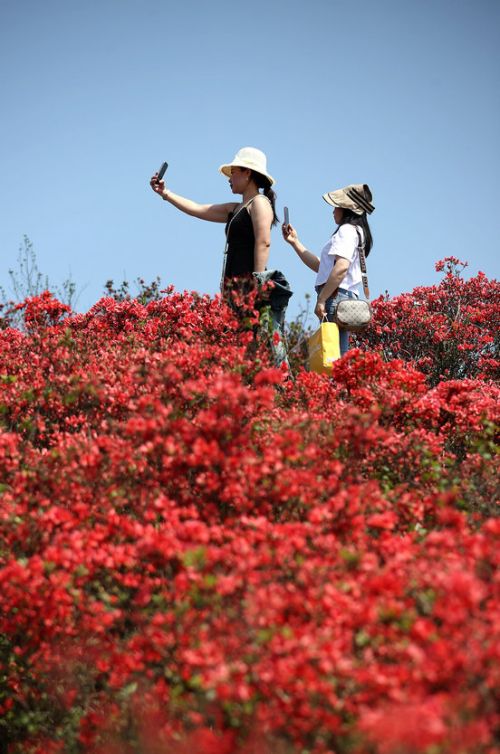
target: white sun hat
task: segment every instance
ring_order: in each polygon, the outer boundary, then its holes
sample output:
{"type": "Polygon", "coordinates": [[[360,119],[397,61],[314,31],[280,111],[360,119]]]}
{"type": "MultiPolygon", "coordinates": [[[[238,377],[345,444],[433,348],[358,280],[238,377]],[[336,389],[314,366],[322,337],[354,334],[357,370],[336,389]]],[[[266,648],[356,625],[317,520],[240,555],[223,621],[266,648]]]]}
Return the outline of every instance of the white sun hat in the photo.
{"type": "Polygon", "coordinates": [[[265,153],[258,149],[253,147],[244,147],[237,152],[231,163],[220,165],[219,172],[230,178],[232,167],[240,167],[250,169],[266,177],[269,181],[271,185],[275,182],[273,178],[267,171],[267,159],[265,153]]]}

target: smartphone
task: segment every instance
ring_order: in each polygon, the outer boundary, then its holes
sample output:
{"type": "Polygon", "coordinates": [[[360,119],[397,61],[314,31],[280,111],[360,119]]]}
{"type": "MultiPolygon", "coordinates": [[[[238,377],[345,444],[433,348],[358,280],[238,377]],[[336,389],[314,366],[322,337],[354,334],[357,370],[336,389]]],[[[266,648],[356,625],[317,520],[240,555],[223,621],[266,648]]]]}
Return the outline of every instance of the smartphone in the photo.
{"type": "Polygon", "coordinates": [[[288,207],[284,207],[284,225],[289,225],[289,212],[288,207]]]}
{"type": "Polygon", "coordinates": [[[163,162],[158,172],[158,176],[157,177],[158,181],[161,181],[168,167],[168,163],[167,162],[163,162]]]}

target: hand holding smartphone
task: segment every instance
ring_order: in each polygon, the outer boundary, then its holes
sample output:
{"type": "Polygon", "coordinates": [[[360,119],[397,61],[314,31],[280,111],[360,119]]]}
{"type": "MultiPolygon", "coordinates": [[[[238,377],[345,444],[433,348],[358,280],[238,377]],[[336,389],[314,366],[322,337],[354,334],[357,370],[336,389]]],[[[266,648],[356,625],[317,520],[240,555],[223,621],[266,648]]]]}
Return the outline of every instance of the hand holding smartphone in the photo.
{"type": "Polygon", "coordinates": [[[285,241],[293,246],[294,246],[298,239],[297,233],[290,223],[289,212],[288,207],[284,207],[284,218],[281,230],[282,230],[282,234],[285,241]]]}

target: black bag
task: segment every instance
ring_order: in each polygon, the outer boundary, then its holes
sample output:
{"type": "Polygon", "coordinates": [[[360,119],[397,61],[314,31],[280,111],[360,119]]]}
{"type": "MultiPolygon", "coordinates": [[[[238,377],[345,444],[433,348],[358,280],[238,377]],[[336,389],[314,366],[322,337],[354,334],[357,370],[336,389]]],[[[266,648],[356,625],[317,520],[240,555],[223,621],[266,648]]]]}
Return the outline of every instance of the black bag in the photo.
{"type": "Polygon", "coordinates": [[[274,283],[269,295],[269,305],[274,312],[283,314],[283,319],[290,297],[294,294],[284,274],[279,270],[266,270],[263,272],[254,272],[253,276],[257,281],[259,285],[264,285],[271,281],[274,283]]]}

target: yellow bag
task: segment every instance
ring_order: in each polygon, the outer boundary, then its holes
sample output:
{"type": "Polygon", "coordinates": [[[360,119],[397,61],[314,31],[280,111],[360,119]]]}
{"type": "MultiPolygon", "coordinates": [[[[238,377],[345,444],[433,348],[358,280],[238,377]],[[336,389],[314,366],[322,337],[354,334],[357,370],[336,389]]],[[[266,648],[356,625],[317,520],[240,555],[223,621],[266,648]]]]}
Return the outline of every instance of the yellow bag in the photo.
{"type": "Polygon", "coordinates": [[[339,328],[335,323],[327,322],[323,322],[315,333],[309,337],[307,342],[308,350],[308,360],[309,370],[321,374],[331,374],[332,362],[340,358],[339,328]]]}

